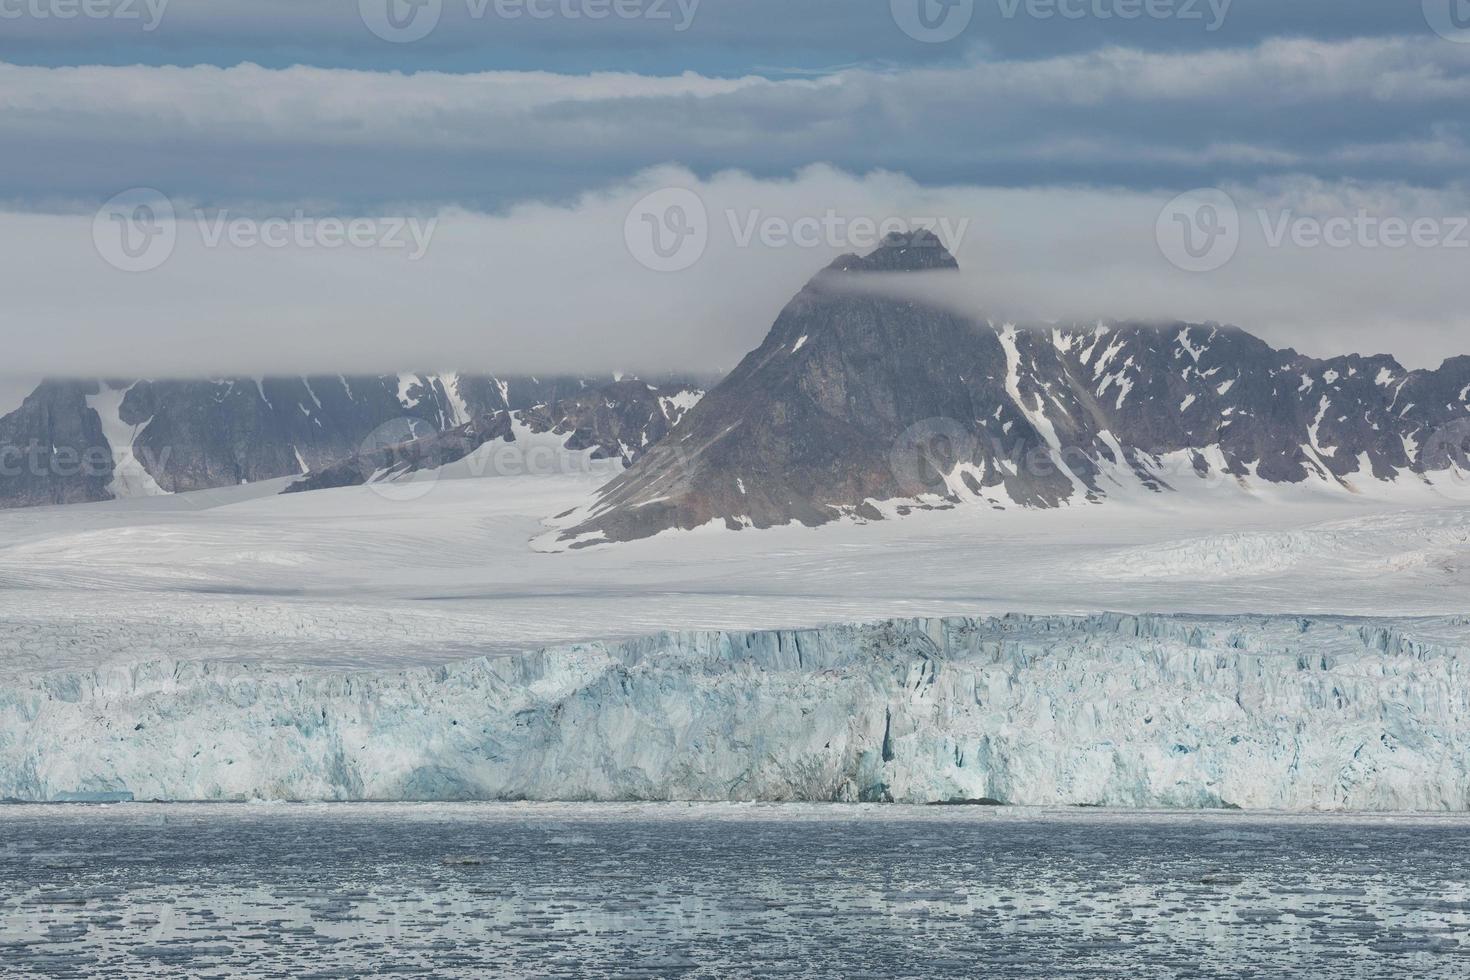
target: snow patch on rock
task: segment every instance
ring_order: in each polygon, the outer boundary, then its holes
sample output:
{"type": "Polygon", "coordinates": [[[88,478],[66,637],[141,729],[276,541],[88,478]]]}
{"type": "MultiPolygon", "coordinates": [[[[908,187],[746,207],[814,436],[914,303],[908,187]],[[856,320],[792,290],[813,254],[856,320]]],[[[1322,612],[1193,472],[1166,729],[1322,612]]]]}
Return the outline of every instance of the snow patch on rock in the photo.
{"type": "Polygon", "coordinates": [[[113,453],[113,475],[107,489],[117,499],[165,495],[167,491],[161,487],[134,454],[133,447],[138,435],[149,424],[131,425],[121,419],[121,405],[131,386],[115,389],[102,380],[97,394],[87,396],[87,404],[98,416],[103,433],[113,453]]]}

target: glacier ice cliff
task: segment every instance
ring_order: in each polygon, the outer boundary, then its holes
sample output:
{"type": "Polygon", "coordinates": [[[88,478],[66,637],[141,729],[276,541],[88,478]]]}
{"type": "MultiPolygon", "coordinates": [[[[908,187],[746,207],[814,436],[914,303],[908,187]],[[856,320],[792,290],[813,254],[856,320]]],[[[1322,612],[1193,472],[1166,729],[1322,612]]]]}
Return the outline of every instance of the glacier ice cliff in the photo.
{"type": "Polygon", "coordinates": [[[1111,615],[908,620],[797,631],[681,633],[617,643],[591,643],[407,671],[330,673],[218,663],[156,662],[0,678],[0,798],[29,801],[119,798],[185,800],[775,800],[936,802],[988,797],[1014,804],[1460,811],[1470,809],[1470,618],[1396,619],[1111,615]]]}

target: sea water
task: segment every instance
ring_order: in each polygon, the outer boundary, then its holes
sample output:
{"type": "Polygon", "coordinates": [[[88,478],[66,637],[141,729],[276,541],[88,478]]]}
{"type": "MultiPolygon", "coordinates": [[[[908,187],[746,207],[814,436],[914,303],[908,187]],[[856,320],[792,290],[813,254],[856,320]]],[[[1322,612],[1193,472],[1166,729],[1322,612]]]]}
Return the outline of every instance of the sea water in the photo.
{"type": "Polygon", "coordinates": [[[392,975],[458,977],[1219,977],[1470,977],[1470,818],[1434,816],[1322,816],[873,805],[305,805],[0,806],[0,975],[8,977],[343,977],[392,975]]]}

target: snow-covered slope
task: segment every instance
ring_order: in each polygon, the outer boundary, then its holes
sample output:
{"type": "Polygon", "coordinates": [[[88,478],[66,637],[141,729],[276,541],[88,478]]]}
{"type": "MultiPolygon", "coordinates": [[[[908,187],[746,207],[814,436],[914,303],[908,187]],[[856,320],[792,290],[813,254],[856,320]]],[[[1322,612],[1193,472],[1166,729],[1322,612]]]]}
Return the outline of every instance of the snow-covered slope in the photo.
{"type": "Polygon", "coordinates": [[[669,629],[771,629],[896,617],[1123,611],[1421,616],[1463,613],[1470,590],[1470,507],[1401,506],[1357,496],[1302,497],[1220,486],[1205,507],[1170,497],[1113,502],[1109,507],[997,512],[964,507],[860,527],[841,523],[741,533],[713,529],[670,533],[612,548],[546,555],[526,546],[545,518],[586,500],[613,464],[532,441],[505,448],[528,455],[490,462],[472,456],[404,495],[365,486],[275,497],[280,483],[81,506],[0,511],[0,675],[167,658],[358,668],[427,665],[589,639],[625,639],[669,629]]]}
{"type": "Polygon", "coordinates": [[[1470,357],[1452,358],[1435,370],[1408,370],[1389,357],[1351,354],[1323,360],[1276,348],[1238,328],[1212,324],[1138,322],[1020,323],[924,297],[943,295],[942,278],[959,274],[956,262],[933,235],[893,236],[867,257],[846,256],[818,275],[783,309],[764,341],[694,407],[682,423],[603,490],[596,501],[561,520],[542,547],[586,548],[715,523],[736,529],[899,518],[920,509],[967,507],[982,511],[1104,507],[1126,496],[1200,498],[1215,487],[1276,487],[1286,492],[1470,498],[1470,357]]]}
{"type": "Polygon", "coordinates": [[[140,432],[147,426],[151,418],[133,425],[122,418],[121,406],[131,387],[115,388],[102,384],[97,386],[97,393],[86,396],[86,406],[96,413],[103,435],[113,453],[112,478],[106,489],[114,498],[121,499],[149,496],[159,496],[165,493],[134,453],[133,446],[140,432]]]}
{"type": "Polygon", "coordinates": [[[39,800],[130,795],[150,799],[517,799],[884,800],[923,802],[991,798],[1010,803],[1313,809],[1470,809],[1470,618],[1386,620],[1101,615],[1089,617],[915,620],[794,632],[668,634],[620,644],[592,644],[394,673],[315,673],[213,664],[158,663],[31,676],[0,686],[0,797],[39,800]]]}

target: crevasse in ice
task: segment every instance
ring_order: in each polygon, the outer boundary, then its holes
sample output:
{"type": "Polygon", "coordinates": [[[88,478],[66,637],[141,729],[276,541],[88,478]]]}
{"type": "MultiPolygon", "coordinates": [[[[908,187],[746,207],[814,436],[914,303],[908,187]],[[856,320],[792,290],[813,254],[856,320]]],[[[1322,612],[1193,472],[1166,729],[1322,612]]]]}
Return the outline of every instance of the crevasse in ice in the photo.
{"type": "Polygon", "coordinates": [[[617,643],[591,643],[408,671],[335,673],[225,664],[159,662],[40,674],[0,681],[0,797],[21,800],[133,798],[183,800],[773,800],[934,802],[988,798],[1014,804],[1402,810],[1470,810],[1470,619],[1364,620],[1340,618],[1109,615],[912,620],[796,631],[681,633],[617,643]]]}

